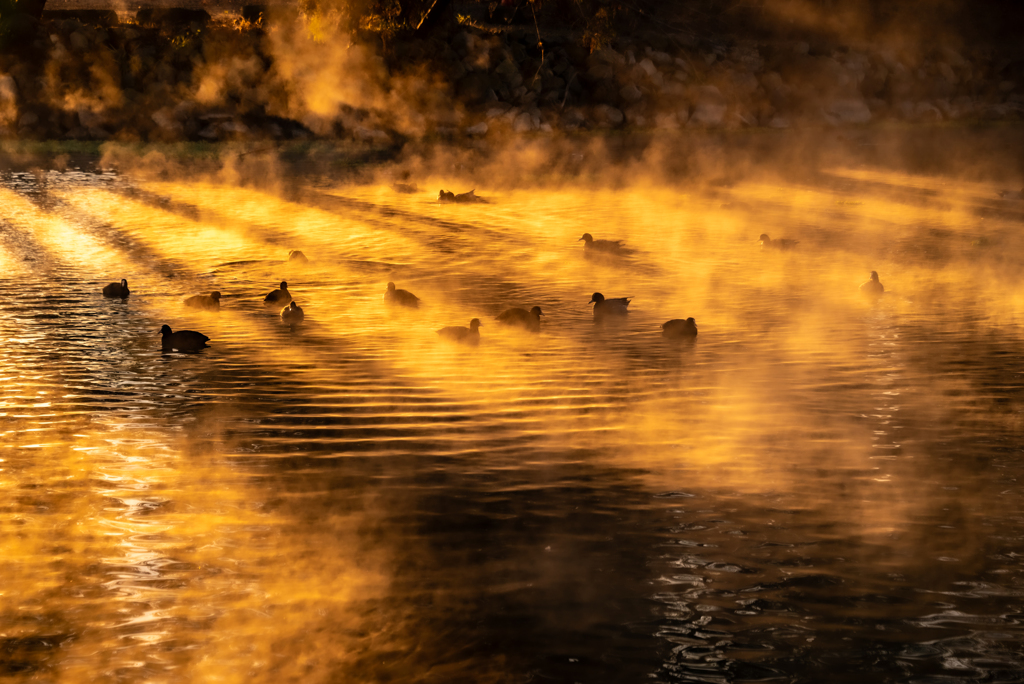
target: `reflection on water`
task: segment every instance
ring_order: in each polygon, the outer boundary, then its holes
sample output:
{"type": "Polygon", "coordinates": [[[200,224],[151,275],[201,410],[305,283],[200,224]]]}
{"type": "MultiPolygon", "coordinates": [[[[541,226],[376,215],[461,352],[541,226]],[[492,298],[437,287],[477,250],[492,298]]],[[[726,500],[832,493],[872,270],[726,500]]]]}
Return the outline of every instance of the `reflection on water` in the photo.
{"type": "Polygon", "coordinates": [[[85,173],[7,174],[0,189],[0,288],[6,307],[0,322],[0,482],[4,503],[0,517],[0,677],[54,681],[755,681],[1021,681],[1024,526],[1021,491],[1021,207],[997,199],[995,187],[860,169],[833,169],[800,183],[746,181],[725,189],[530,190],[484,193],[492,203],[453,207],[379,186],[298,187],[284,198],[254,190],[195,182],[151,182],[85,173]],[[283,279],[306,312],[306,323],[292,332],[261,301],[283,279]],[[194,355],[161,352],[158,329],[164,324],[208,334],[212,347],[194,355]],[[588,301],[594,292],[635,298],[625,319],[595,326],[588,301]],[[537,306],[545,312],[540,335],[503,328],[492,318],[506,308],[537,306]],[[444,343],[435,330],[482,319],[479,347],[444,343]],[[696,342],[671,342],[659,336],[664,320],[691,316],[701,329],[696,342]],[[586,259],[579,236],[624,240],[626,255],[586,259]],[[419,295],[421,309],[390,308],[381,298],[388,280],[419,295]],[[183,298],[216,290],[223,294],[219,313],[185,308],[183,298]],[[856,287],[877,269],[888,293],[873,306],[856,287]],[[794,251],[761,251],[757,235],[800,240],[794,251]],[[102,286],[125,277],[133,293],[124,301],[100,297],[102,286]],[[310,256],[308,265],[285,261],[293,248],[310,256]]]}

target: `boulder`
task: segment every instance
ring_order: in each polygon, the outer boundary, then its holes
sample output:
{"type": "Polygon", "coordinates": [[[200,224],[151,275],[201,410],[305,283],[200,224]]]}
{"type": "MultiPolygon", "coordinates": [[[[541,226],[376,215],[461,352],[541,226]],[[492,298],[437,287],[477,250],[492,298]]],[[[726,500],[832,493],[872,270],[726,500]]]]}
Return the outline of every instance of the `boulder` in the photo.
{"type": "Polygon", "coordinates": [[[512,123],[513,130],[517,132],[527,132],[535,130],[539,127],[539,121],[535,124],[534,119],[534,115],[527,111],[521,111],[515,118],[512,123]]]}
{"type": "Polygon", "coordinates": [[[643,95],[639,88],[634,83],[630,83],[619,90],[619,94],[625,102],[632,103],[636,103],[643,99],[643,95]]]}
{"type": "Polygon", "coordinates": [[[715,127],[720,125],[724,119],[727,108],[726,100],[716,86],[703,86],[699,89],[696,103],[688,122],[689,126],[715,127]]]}
{"type": "MultiPolygon", "coordinates": [[[[166,132],[180,134],[184,129],[182,125],[177,119],[169,107],[165,107],[156,111],[151,115],[151,119],[155,122],[160,129],[166,132]]],[[[213,137],[217,137],[215,131],[213,137]]]]}
{"type": "Polygon", "coordinates": [[[603,105],[597,105],[594,109],[594,119],[599,126],[606,127],[616,127],[622,124],[624,119],[624,115],[622,111],[612,106],[603,105]]]}
{"type": "Polygon", "coordinates": [[[470,136],[476,137],[485,136],[489,129],[487,122],[480,122],[465,129],[465,133],[470,136]]]}

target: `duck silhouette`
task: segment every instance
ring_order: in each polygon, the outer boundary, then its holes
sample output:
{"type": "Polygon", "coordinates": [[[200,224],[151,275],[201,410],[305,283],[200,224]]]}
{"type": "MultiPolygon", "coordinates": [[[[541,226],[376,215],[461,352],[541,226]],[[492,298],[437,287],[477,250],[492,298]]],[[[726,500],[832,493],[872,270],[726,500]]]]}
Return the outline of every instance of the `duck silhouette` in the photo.
{"type": "Polygon", "coordinates": [[[290,262],[294,262],[303,264],[308,263],[308,259],[302,251],[296,250],[289,251],[288,260],[290,262]]]}
{"type": "Polygon", "coordinates": [[[195,331],[183,330],[176,332],[172,332],[171,328],[167,325],[163,325],[161,329],[162,339],[162,347],[163,351],[170,351],[175,349],[181,352],[196,352],[208,346],[206,343],[210,338],[203,334],[195,331]]]}
{"type": "Polygon", "coordinates": [[[267,294],[264,300],[264,306],[280,306],[288,304],[292,300],[292,296],[288,289],[287,281],[281,281],[279,289],[276,289],[267,294]]]}
{"type": "Polygon", "coordinates": [[[606,299],[603,294],[595,291],[589,303],[594,303],[594,316],[595,320],[600,320],[607,317],[618,316],[624,316],[628,314],[628,306],[632,297],[627,297],[606,299]]]}
{"type": "Polygon", "coordinates": [[[876,298],[880,296],[884,293],[884,286],[880,283],[878,275],[876,271],[871,271],[869,280],[860,285],[860,292],[866,296],[876,298]]]}
{"type": "Polygon", "coordinates": [[[448,326],[436,331],[441,337],[447,340],[464,344],[477,345],[480,338],[478,330],[481,324],[479,318],[473,318],[468,328],[463,326],[448,326]]]}
{"type": "Polygon", "coordinates": [[[304,310],[293,300],[288,307],[284,307],[281,311],[280,316],[283,323],[293,328],[304,321],[304,310]]]}
{"type": "Polygon", "coordinates": [[[103,296],[109,298],[119,298],[124,299],[129,296],[129,289],[126,279],[122,279],[119,283],[111,283],[105,286],[102,291],[103,296]]]}
{"type": "Polygon", "coordinates": [[[219,302],[221,295],[220,291],[215,291],[208,295],[194,295],[187,298],[184,301],[185,306],[210,311],[214,311],[219,310],[220,306],[219,302]]]}
{"type": "Polygon", "coordinates": [[[758,239],[759,239],[762,250],[766,249],[787,250],[794,248],[798,243],[800,241],[785,238],[781,239],[773,240],[766,234],[761,234],[758,239]]]}
{"type": "Polygon", "coordinates": [[[690,317],[686,319],[673,319],[668,321],[662,325],[662,336],[671,339],[678,339],[695,338],[698,333],[697,327],[694,318],[690,317]]]}
{"type": "Polygon", "coordinates": [[[401,305],[413,308],[419,308],[419,298],[407,290],[401,289],[396,289],[395,283],[388,282],[386,291],[383,298],[387,302],[401,305]]]}
{"type": "Polygon", "coordinates": [[[510,326],[522,327],[532,332],[539,332],[540,328],[540,318],[543,314],[539,306],[534,306],[529,312],[521,308],[513,308],[505,311],[494,318],[501,323],[510,326]]]}
{"type": "Polygon", "coordinates": [[[590,233],[585,233],[578,240],[584,241],[585,253],[590,252],[595,252],[605,254],[623,254],[625,249],[620,241],[603,239],[595,240],[590,233]]]}

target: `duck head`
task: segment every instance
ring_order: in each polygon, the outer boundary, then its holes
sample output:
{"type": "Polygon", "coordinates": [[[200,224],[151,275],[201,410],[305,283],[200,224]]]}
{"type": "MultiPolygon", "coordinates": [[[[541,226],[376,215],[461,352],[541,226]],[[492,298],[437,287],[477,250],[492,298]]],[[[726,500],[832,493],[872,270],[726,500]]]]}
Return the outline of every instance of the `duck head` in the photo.
{"type": "Polygon", "coordinates": [[[599,303],[604,302],[605,298],[603,294],[596,292],[592,295],[592,299],[587,303],[599,303]]]}
{"type": "Polygon", "coordinates": [[[870,275],[870,279],[877,282],[879,279],[879,277],[876,271],[871,271],[870,275]]]}
{"type": "Polygon", "coordinates": [[[471,332],[476,332],[481,325],[481,321],[477,318],[473,318],[470,322],[470,328],[471,332]]]}
{"type": "Polygon", "coordinates": [[[387,282],[387,291],[390,292],[394,292],[396,288],[395,283],[391,282],[387,282]]]}
{"type": "Polygon", "coordinates": [[[580,237],[578,241],[582,240],[583,241],[588,244],[593,242],[594,239],[591,234],[587,233],[584,233],[581,238],[580,237]]]}
{"type": "Polygon", "coordinates": [[[288,287],[286,281],[282,281],[280,284],[280,290],[285,291],[287,291],[288,287]]]}
{"type": "Polygon", "coordinates": [[[128,288],[127,281],[126,279],[122,279],[121,282],[121,287],[125,289],[127,289],[128,288]]]}
{"type": "Polygon", "coordinates": [[[538,306],[534,306],[530,311],[531,314],[535,316],[539,317],[543,315],[543,313],[540,307],[538,306]]]}
{"type": "Polygon", "coordinates": [[[219,303],[219,301],[221,297],[221,293],[218,291],[213,291],[210,296],[213,300],[219,303]]]}
{"type": "Polygon", "coordinates": [[[764,242],[769,242],[771,241],[770,237],[766,234],[761,234],[758,239],[759,241],[764,242]]]}
{"type": "Polygon", "coordinates": [[[162,336],[167,336],[172,334],[172,330],[167,324],[163,325],[160,332],[161,332],[162,336]]]}

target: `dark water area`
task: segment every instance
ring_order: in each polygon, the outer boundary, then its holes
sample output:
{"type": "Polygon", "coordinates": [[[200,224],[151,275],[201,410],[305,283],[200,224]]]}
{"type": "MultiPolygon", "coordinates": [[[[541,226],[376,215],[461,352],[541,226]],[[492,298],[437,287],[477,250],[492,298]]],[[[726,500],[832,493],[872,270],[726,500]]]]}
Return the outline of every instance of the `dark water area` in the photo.
{"type": "Polygon", "coordinates": [[[299,183],[280,194],[204,181],[155,181],[107,172],[6,172],[0,183],[0,337],[0,579],[0,677],[14,681],[791,682],[1024,682],[1024,513],[1021,489],[1024,289],[1020,273],[1024,203],[998,184],[866,167],[829,167],[794,181],[742,179],[727,185],[478,190],[487,204],[438,205],[432,192],[401,194],[384,185],[299,183]],[[292,330],[262,300],[282,279],[306,313],[306,322],[292,330]],[[593,292],[634,297],[627,318],[596,326],[588,300],[593,292]],[[208,334],[210,347],[194,354],[161,351],[163,324],[208,334]],[[545,311],[540,334],[504,328],[493,318],[506,308],[536,306],[545,311]],[[478,347],[445,342],[435,330],[482,320],[478,347]],[[695,341],[666,341],[660,324],[692,315],[701,331],[695,341]],[[588,257],[581,233],[626,243],[621,256],[588,257]],[[391,306],[382,297],[389,280],[421,297],[419,310],[391,306]],[[220,312],[189,310],[185,296],[222,292],[220,312]],[[875,302],[857,290],[877,270],[887,292],[875,302]],[[792,250],[761,250],[760,233],[800,241],[792,250]],[[103,298],[102,287],[125,277],[132,292],[126,300],[103,298]],[[308,264],[286,261],[291,249],[304,251],[308,264]]]}

